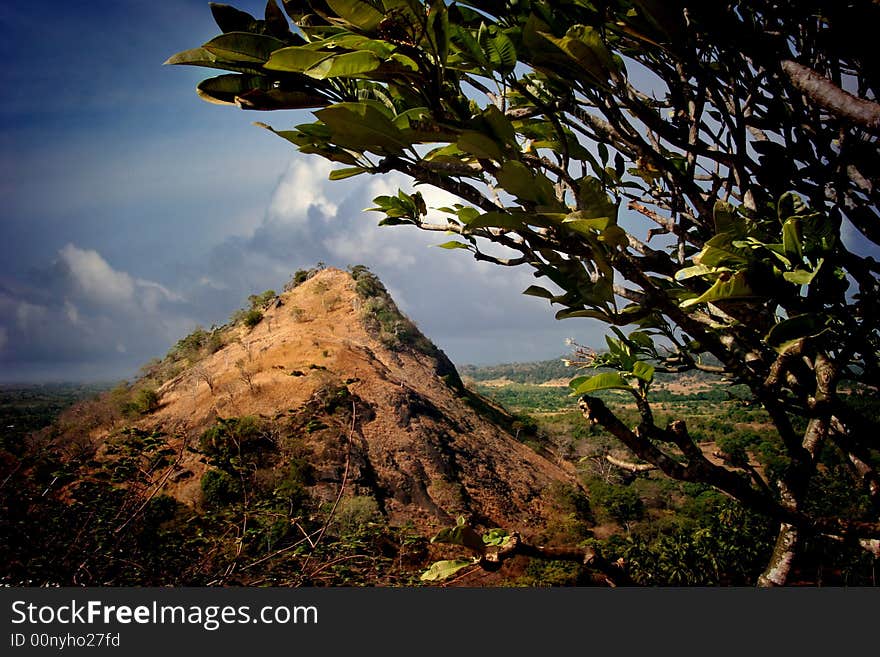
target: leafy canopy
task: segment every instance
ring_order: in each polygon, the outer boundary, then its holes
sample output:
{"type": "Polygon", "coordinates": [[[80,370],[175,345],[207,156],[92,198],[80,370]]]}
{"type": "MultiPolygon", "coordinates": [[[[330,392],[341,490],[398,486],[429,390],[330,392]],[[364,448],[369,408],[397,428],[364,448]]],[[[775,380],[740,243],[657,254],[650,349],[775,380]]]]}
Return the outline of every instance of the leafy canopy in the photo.
{"type": "Polygon", "coordinates": [[[830,0],[725,2],[610,0],[537,1],[291,0],[279,7],[271,0],[261,20],[225,5],[210,5],[223,34],[167,61],[227,71],[198,85],[203,99],[253,110],[312,109],[314,121],[289,128],[267,128],[299,149],[339,164],[331,179],[395,171],[454,194],[461,202],[441,210],[447,221],[432,223],[420,192],[375,198],[382,225],[407,225],[451,235],[440,246],[504,266],[529,265],[540,282],[524,291],[557,306],[556,318],[594,318],[613,327],[607,351],[592,362],[618,371],[574,380],[575,395],[610,388],[632,392],[643,418],[637,432],[624,426],[602,405],[584,396],[584,413],[623,440],[635,453],[673,477],[709,483],[801,531],[877,536],[876,519],[809,517],[803,502],[822,447],[828,443],[859,464],[851,485],[878,485],[869,438],[877,420],[849,411],[841,387],[877,386],[880,358],[877,261],[878,227],[880,84],[872,27],[880,23],[880,4],[864,0],[842,3],[830,0]],[[654,372],[695,369],[714,369],[747,386],[770,414],[787,451],[788,467],[779,481],[766,482],[757,473],[710,464],[680,425],[655,427],[648,396],[654,372]]]}

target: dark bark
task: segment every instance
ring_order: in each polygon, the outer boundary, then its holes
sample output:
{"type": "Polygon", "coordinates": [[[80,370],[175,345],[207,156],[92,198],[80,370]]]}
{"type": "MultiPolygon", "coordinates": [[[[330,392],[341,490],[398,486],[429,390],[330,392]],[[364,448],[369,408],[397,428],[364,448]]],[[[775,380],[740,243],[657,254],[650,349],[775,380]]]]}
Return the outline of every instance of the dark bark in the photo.
{"type": "Polygon", "coordinates": [[[609,586],[628,586],[633,584],[625,570],[623,561],[609,562],[595,549],[591,547],[549,547],[533,545],[525,542],[518,533],[513,533],[508,538],[505,544],[495,551],[490,551],[480,557],[479,565],[485,570],[493,572],[499,570],[505,561],[519,555],[549,560],[568,561],[574,562],[601,573],[609,586]]]}

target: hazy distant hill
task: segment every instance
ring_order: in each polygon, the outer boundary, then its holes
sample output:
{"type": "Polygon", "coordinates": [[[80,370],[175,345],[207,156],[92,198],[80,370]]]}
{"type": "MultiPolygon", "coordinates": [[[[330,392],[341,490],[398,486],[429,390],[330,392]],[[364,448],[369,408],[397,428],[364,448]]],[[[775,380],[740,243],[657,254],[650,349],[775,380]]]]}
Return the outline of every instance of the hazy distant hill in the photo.
{"type": "Polygon", "coordinates": [[[573,378],[579,374],[570,367],[566,367],[562,356],[556,359],[532,362],[479,366],[473,365],[464,365],[459,367],[459,372],[463,377],[478,381],[497,380],[501,379],[516,383],[524,383],[539,384],[553,380],[573,378]]]}

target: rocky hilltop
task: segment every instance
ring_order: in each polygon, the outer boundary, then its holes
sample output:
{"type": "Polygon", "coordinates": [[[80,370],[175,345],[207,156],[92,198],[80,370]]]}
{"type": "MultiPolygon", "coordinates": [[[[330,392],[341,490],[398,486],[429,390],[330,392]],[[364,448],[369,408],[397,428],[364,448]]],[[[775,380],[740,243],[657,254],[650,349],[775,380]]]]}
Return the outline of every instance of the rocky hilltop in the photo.
{"type": "Polygon", "coordinates": [[[164,459],[144,454],[134,466],[148,477],[139,479],[144,495],[166,494],[195,508],[204,503],[208,473],[238,460],[250,463],[257,477],[275,483],[283,480],[292,460],[305,465],[311,473],[306,482],[310,495],[331,505],[338,498],[369,497],[390,525],[410,524],[426,532],[464,515],[477,525],[525,528],[539,525],[546,512],[543,494],[553,482],[574,483],[571,467],[549,460],[515,439],[510,430],[512,418],[464,388],[452,363],[398,309],[378,279],[363,268],[354,268],[351,273],[329,268],[303,275],[278,296],[253,297],[255,306],[230,325],[181,342],[174,358],[145,367],[145,378],[130,389],[144,397],[144,382],[173,375],[149,392],[151,397],[134,422],[124,419],[91,427],[90,436],[98,461],[132,460],[137,443],[158,443],[164,459]]]}

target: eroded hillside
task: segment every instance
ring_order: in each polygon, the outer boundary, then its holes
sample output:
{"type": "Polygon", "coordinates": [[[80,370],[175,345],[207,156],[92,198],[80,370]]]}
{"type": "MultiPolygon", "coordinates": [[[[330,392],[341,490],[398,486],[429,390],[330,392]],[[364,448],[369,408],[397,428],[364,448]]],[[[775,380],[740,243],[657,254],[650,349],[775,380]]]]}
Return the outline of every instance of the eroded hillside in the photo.
{"type": "MultiPolygon", "coordinates": [[[[110,495],[111,535],[120,541],[154,515],[158,532],[183,522],[198,525],[207,545],[189,545],[194,554],[209,560],[180,581],[211,583],[253,583],[253,572],[242,574],[243,562],[261,555],[312,550],[328,532],[337,536],[376,527],[403,529],[424,539],[462,515],[478,526],[538,530],[558,509],[546,500],[552,487],[576,488],[573,469],[516,441],[513,418],[465,388],[451,362],[399,311],[379,280],[361,267],[349,272],[331,269],[303,273],[282,293],[251,297],[252,306],[224,327],[197,332],[180,341],[165,359],[147,365],[140,379],[68,412],[39,438],[64,465],[46,488],[64,514],[85,512],[92,496],[110,495]],[[214,536],[218,522],[227,526],[225,537],[214,536]],[[225,563],[226,573],[217,575],[218,563],[225,563]]],[[[72,582],[89,581],[87,557],[72,582]]],[[[289,560],[282,570],[287,583],[297,567],[289,560]]],[[[371,545],[370,550],[400,555],[400,549],[371,545]]],[[[152,575],[142,581],[163,582],[152,575]]]]}

